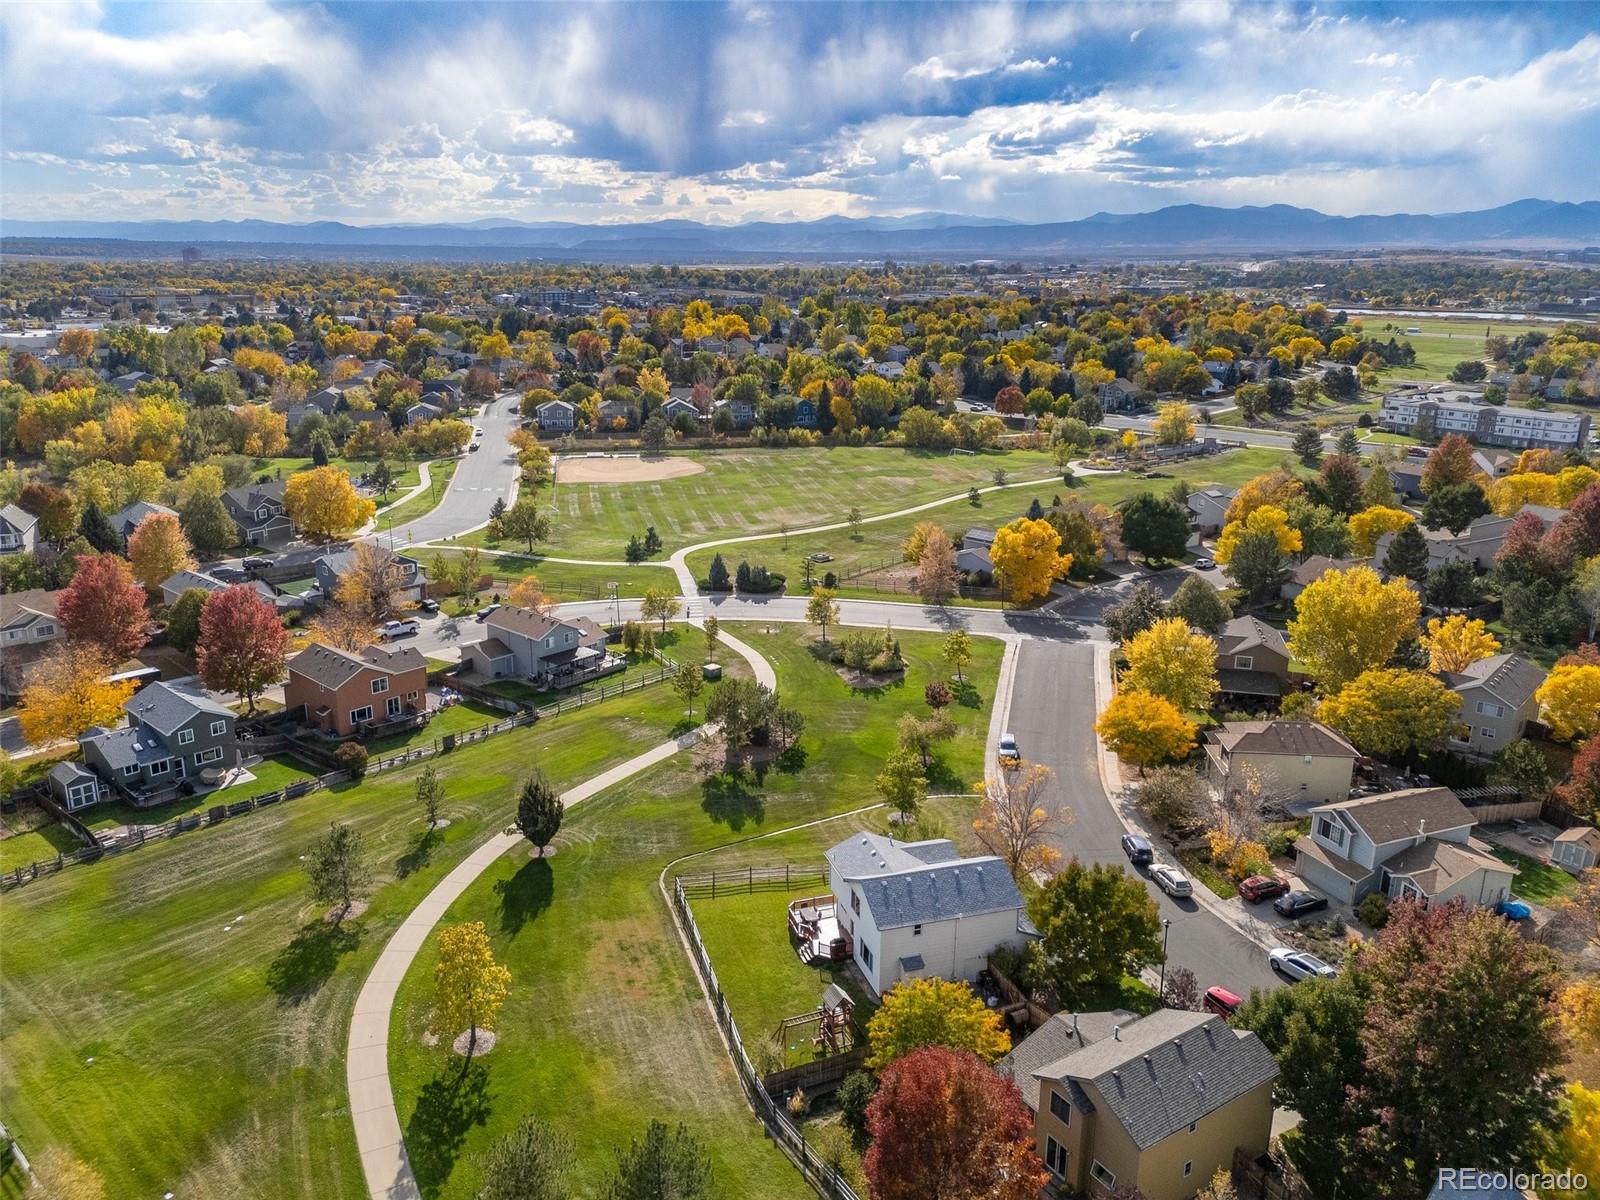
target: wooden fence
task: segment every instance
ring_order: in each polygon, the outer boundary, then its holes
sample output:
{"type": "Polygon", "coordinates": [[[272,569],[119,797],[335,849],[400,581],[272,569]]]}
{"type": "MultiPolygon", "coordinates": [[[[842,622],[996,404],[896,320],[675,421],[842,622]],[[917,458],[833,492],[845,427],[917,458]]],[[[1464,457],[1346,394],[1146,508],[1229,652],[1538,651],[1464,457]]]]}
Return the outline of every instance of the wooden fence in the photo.
{"type": "Polygon", "coordinates": [[[676,877],[677,885],[685,895],[696,898],[714,898],[727,895],[774,891],[785,891],[828,884],[828,874],[821,868],[786,866],[780,867],[753,867],[727,872],[716,872],[676,877]]]}
{"type": "Polygon", "coordinates": [[[700,983],[710,1003],[715,1020],[723,1036],[748,1103],[773,1139],[798,1167],[807,1180],[825,1200],[859,1200],[858,1195],[835,1167],[825,1161],[808,1143],[804,1131],[791,1120],[781,1104],[769,1094],[762,1077],[752,1065],[699,933],[682,879],[674,879],[672,898],[675,914],[683,930],[700,983]]]}
{"type": "Polygon", "coordinates": [[[1233,1162],[1233,1178],[1241,1200],[1307,1200],[1308,1193],[1292,1169],[1273,1160],[1262,1161],[1265,1156],[1253,1157],[1241,1148],[1235,1148],[1233,1162]]]}
{"type": "Polygon", "coordinates": [[[769,1097],[779,1101],[799,1090],[812,1099],[836,1090],[847,1075],[864,1068],[871,1049],[863,1045],[841,1053],[767,1073],[761,1081],[769,1097]]]}

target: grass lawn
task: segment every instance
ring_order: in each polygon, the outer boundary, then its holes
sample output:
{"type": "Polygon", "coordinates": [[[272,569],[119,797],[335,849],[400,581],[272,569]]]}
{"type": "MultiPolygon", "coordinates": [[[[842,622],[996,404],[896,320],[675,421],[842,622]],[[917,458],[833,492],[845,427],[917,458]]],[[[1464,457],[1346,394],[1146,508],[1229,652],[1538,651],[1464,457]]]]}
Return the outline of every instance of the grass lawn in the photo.
{"type": "Polygon", "coordinates": [[[100,803],[78,814],[88,828],[98,834],[128,824],[159,825],[193,813],[204,813],[213,807],[280,790],[290,784],[312,778],[317,772],[298,760],[284,754],[269,758],[249,769],[255,778],[220,790],[194,796],[183,796],[164,804],[147,808],[135,807],[121,800],[100,803]]]}
{"type": "MultiPolygon", "coordinates": [[[[442,498],[462,460],[458,458],[432,460],[430,464],[430,488],[407,500],[395,500],[378,511],[376,521],[378,530],[386,530],[419,518],[431,512],[442,498]]],[[[392,495],[399,497],[421,480],[414,477],[406,486],[397,488],[392,495]]]]}
{"type": "MultiPolygon", "coordinates": [[[[314,464],[310,456],[281,456],[255,460],[254,471],[257,476],[262,474],[275,475],[281,471],[285,477],[298,471],[312,468],[314,464]]],[[[417,460],[393,457],[389,460],[395,483],[395,489],[404,492],[416,486],[420,480],[417,460]]],[[[352,459],[336,456],[329,459],[329,465],[341,468],[355,481],[375,468],[375,461],[352,459]]]]}
{"type": "Polygon", "coordinates": [[[1512,885],[1512,894],[1520,898],[1543,906],[1570,896],[1577,890],[1578,880],[1561,868],[1537,860],[1505,847],[1495,846],[1492,851],[1494,856],[1518,869],[1519,873],[1512,885]]]}
{"type": "Polygon", "coordinates": [[[383,757],[417,745],[430,743],[452,733],[460,733],[504,720],[511,714],[469,699],[437,712],[428,724],[418,729],[368,742],[366,747],[371,757],[383,757]]]}
{"type": "MultiPolygon", "coordinates": [[[[1165,492],[1176,477],[1186,479],[1194,489],[1215,485],[1234,486],[1282,463],[1289,455],[1284,449],[1250,448],[1179,464],[1166,471],[1172,478],[1145,479],[1133,474],[1081,476],[1076,487],[1069,488],[1054,474],[1042,479],[1036,487],[1021,487],[983,495],[976,507],[963,498],[917,514],[862,525],[854,537],[848,528],[821,534],[775,538],[721,548],[724,560],[731,574],[740,560],[764,564],[787,575],[793,585],[802,579],[802,559],[815,552],[829,552],[834,560],[812,568],[817,579],[830,571],[842,576],[849,571],[881,567],[901,560],[903,543],[916,523],[933,520],[946,528],[958,544],[966,528],[995,527],[1023,516],[1033,498],[1048,506],[1055,495],[1111,506],[1142,491],[1165,492]]],[[[715,551],[703,551],[689,556],[688,563],[698,578],[704,578],[715,551]]],[[[885,497],[862,509],[867,517],[913,503],[885,497]]]]}
{"type": "Polygon", "coordinates": [[[43,820],[32,829],[19,829],[0,839],[0,872],[10,872],[18,868],[28,867],[35,862],[54,860],[58,855],[72,852],[83,847],[82,843],[62,824],[51,818],[43,820]]]}
{"type": "Polygon", "coordinates": [[[1462,318],[1420,318],[1384,315],[1367,315],[1359,317],[1366,335],[1386,342],[1391,335],[1400,343],[1409,341],[1416,352],[1415,364],[1410,367],[1396,367],[1380,373],[1387,379],[1412,379],[1445,380],[1453,367],[1463,360],[1484,360],[1484,340],[1492,334],[1512,337],[1530,330],[1554,331],[1561,323],[1553,321],[1514,321],[1462,318]],[[1414,327],[1421,332],[1407,334],[1404,330],[1414,327]]]}
{"type": "MultiPolygon", "coordinates": [[[[665,545],[662,557],[685,544],[763,531],[843,521],[853,506],[869,514],[912,505],[992,483],[994,470],[1004,469],[1012,479],[1055,474],[1050,456],[1038,451],[995,451],[956,456],[884,446],[679,452],[705,466],[703,473],[650,483],[560,484],[539,494],[553,517],[554,535],[546,550],[556,556],[619,560],[629,539],[654,524],[665,545]]],[[[469,543],[481,533],[461,539],[469,543]]]]}
{"type": "Polygon", "coordinates": [[[1237,887],[1231,877],[1213,865],[1208,854],[1199,849],[1190,849],[1177,852],[1177,856],[1182,867],[1197,880],[1202,883],[1221,899],[1228,899],[1237,895],[1237,887]]]}
{"type": "Polygon", "coordinates": [[[487,834],[502,829],[512,814],[514,788],[534,763],[565,787],[660,742],[681,718],[671,693],[651,689],[507,733],[433,761],[445,778],[449,827],[425,840],[414,800],[415,767],[327,791],[27,885],[7,895],[0,912],[6,971],[0,977],[0,1112],[31,1155],[60,1142],[99,1171],[111,1196],[158,1196],[168,1190],[196,1200],[257,1196],[365,1197],[351,1129],[344,1069],[345,1040],[353,1000],[380,948],[420,899],[487,834]],[[366,914],[334,931],[308,896],[302,856],[334,819],[350,821],[362,834],[374,885],[366,914]]]}
{"type": "MultiPolygon", "coordinates": [[[[473,1197],[479,1182],[473,1159],[530,1112],[553,1124],[576,1144],[574,1196],[595,1196],[622,1145],[652,1118],[684,1123],[708,1144],[720,1186],[743,1200],[811,1195],[801,1178],[763,1136],[747,1109],[656,884],[663,867],[688,873],[755,862],[818,861],[820,850],[859,825],[857,818],[753,841],[748,839],[875,803],[872,779],[891,744],[899,715],[922,708],[922,683],[947,673],[937,658],[938,635],[906,634],[901,641],[911,668],[906,683],[869,694],[853,690],[811,652],[805,631],[731,623],[726,628],[774,661],[785,701],[806,714],[806,729],[788,767],[702,781],[684,755],[573,810],[547,862],[517,852],[504,856],[453,905],[444,922],[485,921],[498,959],[512,971],[512,993],[496,1024],[501,1044],[458,1083],[459,1059],[425,1043],[437,939],[430,939],[401,986],[390,1042],[390,1068],[410,1157],[425,1197],[473,1197]]],[[[942,749],[952,790],[981,776],[983,737],[1002,650],[997,641],[975,638],[974,707],[957,709],[962,735],[942,749]]],[[[771,1011],[790,1003],[813,1004],[820,991],[793,979],[772,985],[771,1011]]]]}
{"type": "MultiPolygon", "coordinates": [[[[515,581],[531,574],[537,576],[546,592],[563,601],[608,599],[612,596],[611,584],[616,582],[618,595],[623,598],[638,598],[649,588],[664,590],[673,595],[679,594],[676,575],[664,563],[656,566],[619,566],[560,563],[546,560],[537,555],[500,554],[481,556],[480,567],[494,577],[493,591],[504,591],[515,581]]],[[[436,555],[453,562],[459,551],[425,548],[413,552],[428,566],[436,555]]]]}

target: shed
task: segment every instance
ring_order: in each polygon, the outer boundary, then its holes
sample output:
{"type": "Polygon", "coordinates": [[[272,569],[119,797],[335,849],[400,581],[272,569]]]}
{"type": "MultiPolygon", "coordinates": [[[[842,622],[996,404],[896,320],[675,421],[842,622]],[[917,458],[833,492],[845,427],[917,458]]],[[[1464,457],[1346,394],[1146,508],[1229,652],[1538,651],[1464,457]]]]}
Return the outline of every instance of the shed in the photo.
{"type": "Polygon", "coordinates": [[[1591,868],[1600,860],[1600,830],[1588,825],[1578,825],[1563,832],[1553,839],[1550,855],[1550,862],[1576,874],[1591,868]]]}

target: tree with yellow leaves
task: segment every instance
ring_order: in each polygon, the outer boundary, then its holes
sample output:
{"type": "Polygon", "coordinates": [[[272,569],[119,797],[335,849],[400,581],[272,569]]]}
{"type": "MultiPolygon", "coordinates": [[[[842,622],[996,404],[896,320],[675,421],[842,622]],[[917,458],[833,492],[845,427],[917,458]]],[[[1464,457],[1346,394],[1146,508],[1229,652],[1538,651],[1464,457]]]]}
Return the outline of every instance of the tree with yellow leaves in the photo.
{"type": "Polygon", "coordinates": [[[1131,428],[1123,431],[1120,441],[1121,446],[1124,452],[1131,454],[1136,450],[1139,444],[1139,439],[1137,433],[1131,428]]]}
{"type": "Polygon", "coordinates": [[[1023,517],[998,529],[991,550],[991,559],[1006,588],[1017,603],[1025,603],[1048,595],[1053,581],[1066,575],[1072,564],[1072,556],[1060,554],[1060,535],[1048,521],[1023,517]]]}
{"type": "Polygon", "coordinates": [[[1455,614],[1443,619],[1435,618],[1428,622],[1426,631],[1419,640],[1430,656],[1429,667],[1431,671],[1458,673],[1474,662],[1500,652],[1501,643],[1489,632],[1483,620],[1469,620],[1465,615],[1455,614]]]}
{"type": "Polygon", "coordinates": [[[1215,670],[1216,644],[1211,637],[1192,631],[1186,621],[1176,617],[1159,620],[1129,640],[1123,647],[1129,666],[1122,679],[1124,687],[1165,698],[1183,712],[1207,708],[1217,687],[1215,670]]]}
{"type": "Polygon", "coordinates": [[[73,738],[95,725],[113,725],[122,716],[122,706],[134,691],[133,681],[106,682],[115,665],[107,654],[90,643],[66,641],[40,660],[29,673],[22,692],[19,720],[24,739],[31,745],[73,738]]]}
{"type": "Polygon", "coordinates": [[[1296,601],[1297,616],[1288,623],[1290,653],[1327,692],[1334,692],[1364,671],[1387,662],[1402,639],[1415,634],[1421,603],[1404,579],[1384,583],[1370,567],[1358,566],[1345,571],[1329,570],[1305,588],[1296,601]]]}
{"type": "Polygon", "coordinates": [[[1298,553],[1303,547],[1302,532],[1290,525],[1286,511],[1274,504],[1264,504],[1251,510],[1244,519],[1227,522],[1219,537],[1215,551],[1216,562],[1223,564],[1230,562],[1242,538],[1247,534],[1271,534],[1282,554],[1298,553]]]}
{"type": "Polygon", "coordinates": [[[1142,775],[1146,765],[1183,758],[1194,749],[1196,727],[1167,699],[1124,687],[1116,694],[1096,722],[1096,732],[1109,748],[1120,757],[1138,766],[1142,775]]]}
{"type": "Polygon", "coordinates": [[[1600,730],[1600,666],[1585,664],[1556,665],[1534,694],[1543,709],[1542,719],[1558,740],[1565,741],[1590,737],[1600,730]]]}
{"type": "Polygon", "coordinates": [[[941,531],[941,527],[933,521],[923,521],[916,524],[910,534],[902,544],[904,561],[914,563],[920,562],[923,550],[930,535],[936,531],[941,531]]]}
{"type": "Polygon", "coordinates": [[[1561,994],[1559,1011],[1563,1027],[1575,1047],[1583,1053],[1600,1053],[1600,983],[1589,977],[1569,983],[1561,994]]]}
{"type": "Polygon", "coordinates": [[[1265,504],[1271,504],[1283,509],[1288,501],[1303,493],[1304,487],[1300,480],[1287,470],[1279,469],[1254,477],[1241,486],[1231,503],[1225,517],[1225,523],[1231,523],[1244,520],[1251,512],[1265,504]]]}
{"type": "Polygon", "coordinates": [[[1361,557],[1369,557],[1375,552],[1378,539],[1384,534],[1397,532],[1415,520],[1410,514],[1398,508],[1378,505],[1366,508],[1348,518],[1348,526],[1354,552],[1361,557]]]}
{"type": "Polygon", "coordinates": [[[913,1051],[933,1044],[970,1052],[991,1064],[1011,1050],[1011,1040],[996,1011],[989,1008],[967,983],[936,978],[908,979],[887,992],[868,1024],[868,1038],[872,1052],[867,1064],[879,1070],[913,1051]]]}
{"type": "Polygon", "coordinates": [[[258,458],[274,457],[283,453],[288,444],[286,414],[275,411],[266,404],[241,405],[235,412],[240,432],[239,450],[244,454],[258,458]]]}
{"type": "Polygon", "coordinates": [[[1319,704],[1317,719],[1344,734],[1363,754],[1390,755],[1411,751],[1430,751],[1443,745],[1458,717],[1461,699],[1434,676],[1421,671],[1379,667],[1365,671],[1319,704]]]}
{"type": "Polygon", "coordinates": [[[1549,506],[1556,504],[1556,494],[1559,481],[1557,475],[1542,473],[1517,473],[1494,480],[1483,491],[1493,513],[1500,516],[1515,515],[1526,504],[1549,506]]]}
{"type": "Polygon", "coordinates": [[[1541,1163],[1542,1170],[1560,1179],[1563,1172],[1571,1172],[1571,1178],[1584,1178],[1588,1185],[1580,1190],[1564,1186],[1541,1189],[1538,1193],[1542,1200],[1600,1200],[1600,1092],[1573,1081],[1566,1086],[1562,1107],[1563,1123],[1553,1131],[1550,1157],[1541,1163]]]}
{"type": "Polygon", "coordinates": [[[291,474],[285,491],[284,502],[286,511],[300,531],[313,541],[329,541],[354,531],[372,517],[376,507],[373,501],[359,495],[346,472],[336,467],[328,466],[291,474]]]}
{"type": "Polygon", "coordinates": [[[1156,442],[1161,445],[1181,445],[1193,440],[1195,433],[1194,412],[1190,405],[1183,401],[1172,401],[1159,404],[1153,430],[1156,442]]]}
{"type": "Polygon", "coordinates": [[[478,1030],[492,1030],[498,1013],[509,994],[510,972],[495,960],[483,921],[473,921],[447,928],[440,934],[438,956],[434,972],[435,1000],[430,1027],[437,1037],[454,1040],[465,1026],[468,1033],[466,1056],[470,1059],[476,1050],[478,1030]]]}
{"type": "Polygon", "coordinates": [[[135,578],[152,594],[159,592],[160,584],[181,570],[191,570],[197,565],[191,553],[191,545],[176,516],[165,512],[152,512],[144,518],[128,537],[127,553],[135,578]]]}
{"type": "Polygon", "coordinates": [[[975,789],[981,800],[981,809],[971,825],[981,844],[992,854],[1002,859],[1018,882],[1036,872],[1052,868],[1060,859],[1060,853],[1045,840],[1072,821],[1071,811],[1052,796],[1050,768],[1037,764],[1020,763],[993,779],[977,784],[975,789]]]}
{"type": "Polygon", "coordinates": [[[523,608],[542,613],[547,612],[556,605],[556,599],[545,592],[537,576],[529,575],[516,580],[507,591],[505,601],[509,606],[523,608]]]}

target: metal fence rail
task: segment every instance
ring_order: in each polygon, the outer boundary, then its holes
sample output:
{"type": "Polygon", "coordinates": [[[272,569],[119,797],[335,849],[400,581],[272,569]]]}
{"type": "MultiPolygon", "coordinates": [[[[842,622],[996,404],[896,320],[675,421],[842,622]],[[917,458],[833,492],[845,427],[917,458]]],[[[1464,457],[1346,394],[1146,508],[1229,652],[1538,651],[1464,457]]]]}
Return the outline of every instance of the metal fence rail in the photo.
{"type": "MultiPolygon", "coordinates": [[[[691,951],[691,958],[718,1025],[730,1050],[730,1055],[748,1103],[773,1139],[797,1166],[810,1184],[827,1200],[859,1200],[858,1195],[835,1167],[825,1162],[809,1144],[802,1129],[793,1122],[783,1108],[770,1097],[742,1044],[742,1040],[699,933],[684,885],[684,877],[675,877],[673,889],[673,905],[691,951]]],[[[773,869],[781,878],[782,870],[773,869]]]]}

